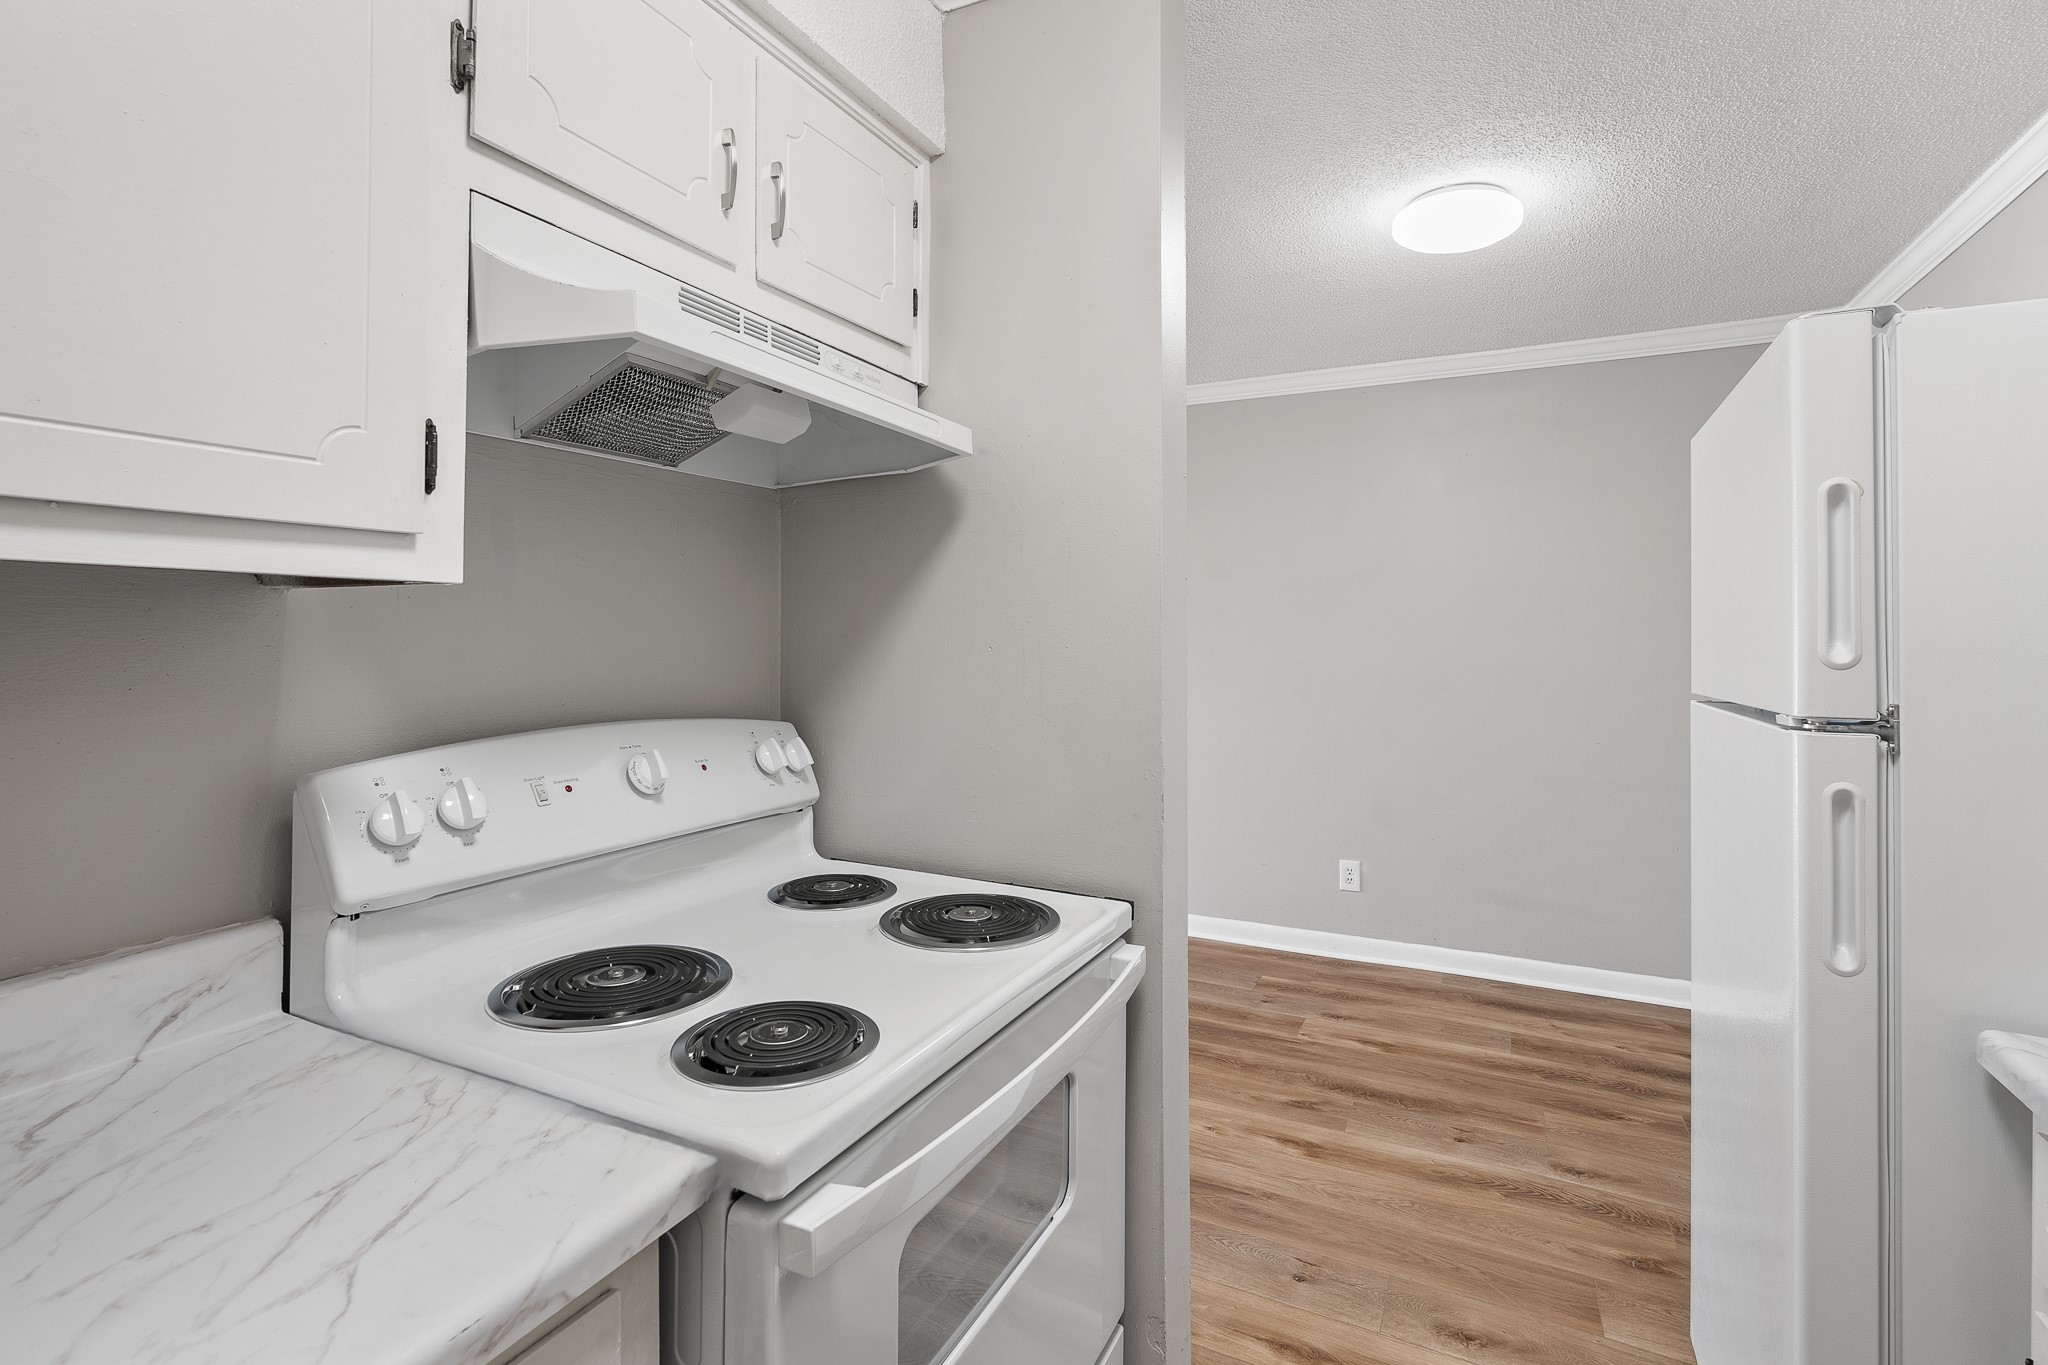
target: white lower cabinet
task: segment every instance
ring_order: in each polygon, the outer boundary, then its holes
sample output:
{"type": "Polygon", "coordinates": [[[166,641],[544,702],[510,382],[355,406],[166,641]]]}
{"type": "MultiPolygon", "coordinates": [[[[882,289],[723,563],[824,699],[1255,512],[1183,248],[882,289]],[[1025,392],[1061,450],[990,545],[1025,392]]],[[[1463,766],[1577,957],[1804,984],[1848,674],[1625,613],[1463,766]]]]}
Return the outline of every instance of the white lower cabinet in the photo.
{"type": "Polygon", "coordinates": [[[2044,1118],[2037,1114],[2035,1120],[2037,1127],[2033,1140],[2031,1193],[2032,1229],[2030,1292],[2030,1358],[2037,1361],[2048,1360],[2048,1135],[2038,1130],[2044,1118]]]}
{"type": "Polygon", "coordinates": [[[137,564],[338,577],[459,578],[463,411],[462,192],[450,177],[462,112],[447,79],[446,20],[402,0],[218,0],[201,7],[108,0],[90,6],[14,5],[0,53],[0,156],[10,187],[0,198],[0,292],[8,301],[0,340],[0,557],[137,564]],[[428,489],[429,422],[440,466],[428,489]]]}
{"type": "Polygon", "coordinates": [[[660,1355],[658,1248],[649,1247],[598,1283],[493,1361],[491,1365],[659,1365],[660,1355]]]}

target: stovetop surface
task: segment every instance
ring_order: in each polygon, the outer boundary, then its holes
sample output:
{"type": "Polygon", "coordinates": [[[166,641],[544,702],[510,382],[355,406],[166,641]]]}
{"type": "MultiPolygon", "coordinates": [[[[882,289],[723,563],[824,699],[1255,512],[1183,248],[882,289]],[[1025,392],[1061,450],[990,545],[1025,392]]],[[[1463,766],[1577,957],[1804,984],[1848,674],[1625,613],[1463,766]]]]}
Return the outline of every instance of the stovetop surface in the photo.
{"type": "Polygon", "coordinates": [[[719,1155],[734,1186],[763,1198],[779,1198],[1128,930],[1130,907],[1118,901],[826,859],[811,849],[809,812],[771,816],[584,860],[407,905],[332,921],[324,945],[328,1008],[351,1031],[562,1097],[719,1155]],[[492,1015],[491,991],[509,977],[549,960],[592,949],[661,943],[702,950],[730,964],[731,980],[705,999],[659,1018],[585,1031],[515,1027],[492,1015]],[[878,1035],[871,1050],[841,1071],[788,1088],[724,1088],[685,1077],[670,1052],[698,1023],[740,1007],[769,1001],[817,1001],[842,1006],[874,1021],[878,1035]],[[960,892],[1025,896],[1057,911],[1059,927],[1043,938],[1013,946],[949,952],[900,942],[882,933],[881,920],[893,905],[960,892]],[[864,906],[820,910],[777,904],[768,892],[791,879],[837,872],[884,877],[896,893],[864,906]]]}

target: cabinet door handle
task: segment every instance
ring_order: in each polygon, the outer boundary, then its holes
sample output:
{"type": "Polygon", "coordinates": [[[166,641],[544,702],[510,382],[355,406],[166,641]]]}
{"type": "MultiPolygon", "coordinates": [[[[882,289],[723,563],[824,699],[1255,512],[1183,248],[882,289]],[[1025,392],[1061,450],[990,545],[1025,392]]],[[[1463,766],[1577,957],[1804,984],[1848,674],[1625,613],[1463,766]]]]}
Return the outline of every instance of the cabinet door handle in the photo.
{"type": "Polygon", "coordinates": [[[771,241],[778,241],[783,237],[787,216],[787,193],[783,162],[770,162],[768,174],[774,187],[775,199],[775,212],[770,228],[771,241]]]}
{"type": "Polygon", "coordinates": [[[721,143],[725,158],[725,182],[720,202],[722,212],[730,212],[735,205],[738,169],[735,132],[734,128],[724,128],[721,134],[721,143]]]}

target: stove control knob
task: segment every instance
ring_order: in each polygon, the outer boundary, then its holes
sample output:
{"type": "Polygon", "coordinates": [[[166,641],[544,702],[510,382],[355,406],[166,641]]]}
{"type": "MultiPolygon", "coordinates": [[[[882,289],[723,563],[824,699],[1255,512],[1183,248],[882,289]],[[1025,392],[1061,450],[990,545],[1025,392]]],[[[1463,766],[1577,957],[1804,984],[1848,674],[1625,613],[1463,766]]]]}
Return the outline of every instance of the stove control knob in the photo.
{"type": "Polygon", "coordinates": [[[450,830],[460,834],[474,831],[483,824],[488,814],[488,801],[472,779],[464,777],[458,779],[444,790],[436,805],[440,822],[450,830]]]}
{"type": "Polygon", "coordinates": [[[659,750],[649,749],[630,757],[626,765],[626,776],[634,789],[645,796],[657,796],[664,790],[668,780],[668,771],[659,750]]]}
{"type": "Polygon", "coordinates": [[[811,767],[813,763],[813,756],[801,739],[793,736],[784,745],[788,766],[793,770],[799,770],[811,767]]]}
{"type": "Polygon", "coordinates": [[[755,761],[763,773],[772,776],[790,766],[787,754],[777,739],[771,737],[760,742],[754,752],[755,761]]]}
{"type": "Polygon", "coordinates": [[[420,811],[406,792],[400,788],[379,797],[367,820],[368,832],[375,843],[403,858],[424,832],[424,820],[420,811]]]}

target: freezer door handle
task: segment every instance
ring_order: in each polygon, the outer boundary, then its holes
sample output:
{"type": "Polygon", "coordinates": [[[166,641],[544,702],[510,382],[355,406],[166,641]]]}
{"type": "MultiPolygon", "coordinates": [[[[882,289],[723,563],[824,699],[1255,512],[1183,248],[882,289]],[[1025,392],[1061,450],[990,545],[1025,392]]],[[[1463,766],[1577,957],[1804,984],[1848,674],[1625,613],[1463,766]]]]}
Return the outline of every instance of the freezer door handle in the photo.
{"type": "Polygon", "coordinates": [[[1863,872],[1863,846],[1867,800],[1855,783],[1835,783],[1823,792],[1827,833],[1827,857],[1829,940],[1826,964],[1831,973],[1850,978],[1862,972],[1866,958],[1866,896],[1863,872]]]}
{"type": "Polygon", "coordinates": [[[1823,482],[1818,491],[1820,574],[1817,621],[1819,658],[1828,669],[1843,670],[1857,666],[1863,655],[1859,585],[1861,576],[1860,549],[1861,485],[1846,477],[1823,482]]]}

